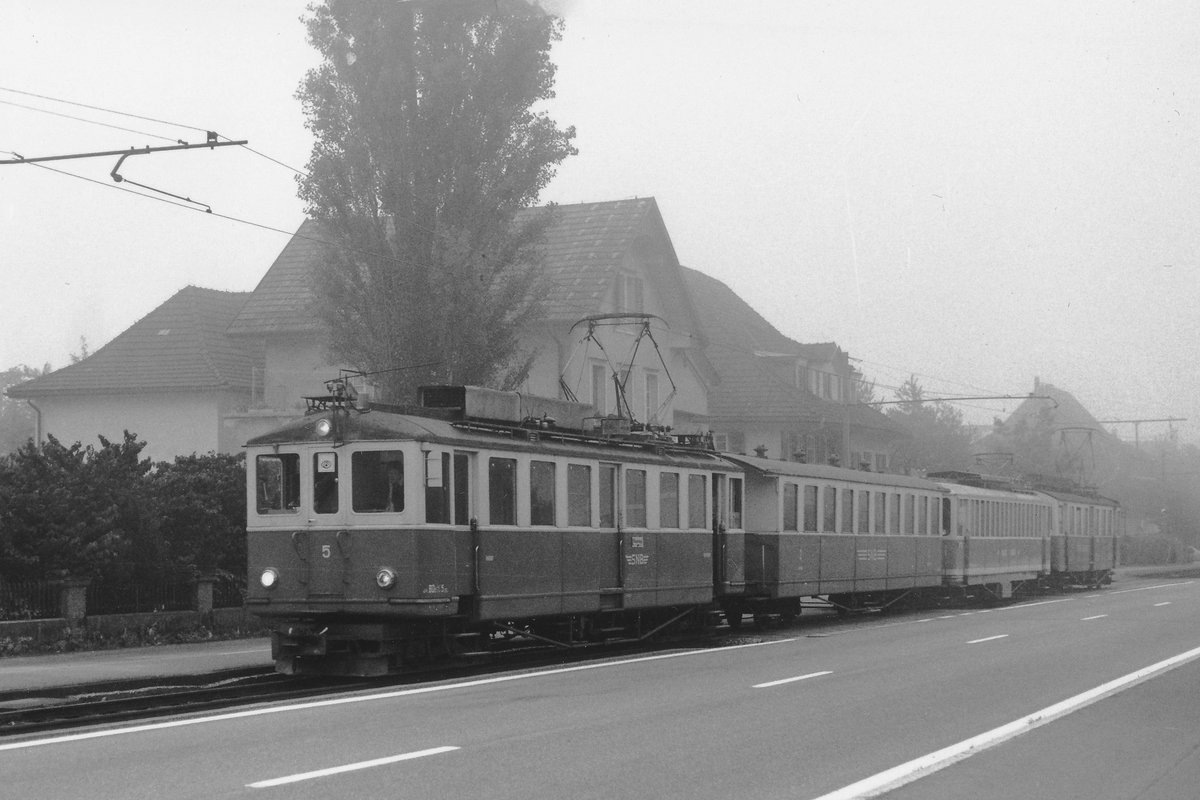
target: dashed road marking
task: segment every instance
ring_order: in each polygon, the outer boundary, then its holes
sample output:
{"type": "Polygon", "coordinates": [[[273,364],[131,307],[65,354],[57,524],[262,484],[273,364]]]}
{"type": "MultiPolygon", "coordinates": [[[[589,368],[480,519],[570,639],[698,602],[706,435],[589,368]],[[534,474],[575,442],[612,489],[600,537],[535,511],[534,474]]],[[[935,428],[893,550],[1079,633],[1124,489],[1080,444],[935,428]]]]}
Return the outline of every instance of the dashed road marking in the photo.
{"type": "Polygon", "coordinates": [[[973,640],[967,642],[967,644],[976,644],[1006,638],[1010,635],[1007,634],[1002,634],[973,640]]]}
{"type": "Polygon", "coordinates": [[[450,752],[461,748],[454,746],[442,746],[403,754],[317,770],[246,784],[247,788],[267,788],[294,783],[359,770],[377,767],[408,760],[450,752]]]}
{"type": "Polygon", "coordinates": [[[1089,621],[1104,618],[1110,615],[1106,614],[1098,614],[1100,615],[1095,615],[1083,618],[1081,618],[1081,621],[1089,621]]]}
{"type": "Polygon", "coordinates": [[[768,682],[757,684],[751,688],[768,688],[831,674],[833,672],[826,670],[794,677],[768,682]]]}

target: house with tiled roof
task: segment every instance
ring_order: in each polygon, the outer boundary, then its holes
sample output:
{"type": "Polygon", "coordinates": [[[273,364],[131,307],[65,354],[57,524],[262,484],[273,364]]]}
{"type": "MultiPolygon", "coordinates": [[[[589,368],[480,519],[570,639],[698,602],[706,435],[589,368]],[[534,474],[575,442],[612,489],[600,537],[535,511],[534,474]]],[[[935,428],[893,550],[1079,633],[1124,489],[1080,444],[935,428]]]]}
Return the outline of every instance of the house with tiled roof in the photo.
{"type": "Polygon", "coordinates": [[[90,356],[65,368],[8,389],[9,397],[29,401],[39,415],[39,437],[48,432],[64,443],[96,443],[98,434],[119,442],[126,428],[148,443],[144,455],[154,460],[168,460],[179,454],[236,451],[242,443],[223,424],[224,417],[245,408],[253,394],[256,371],[261,370],[262,351],[230,338],[225,332],[251,295],[187,286],[90,356]]]}
{"type": "MultiPolygon", "coordinates": [[[[674,249],[655,200],[641,199],[554,206],[542,249],[546,290],[543,320],[522,336],[523,348],[535,357],[523,392],[556,397],[568,393],[595,406],[600,414],[616,413],[616,394],[611,375],[618,373],[637,419],[694,430],[707,412],[707,387],[714,374],[700,346],[697,317],[689,302],[674,249]],[[584,317],[621,312],[649,315],[651,342],[645,338],[635,353],[632,348],[643,318],[607,319],[593,328],[593,340],[586,340],[588,324],[578,325],[584,317]]],[[[315,315],[310,277],[325,255],[320,224],[311,220],[304,223],[275,260],[228,329],[229,336],[265,352],[261,397],[235,424],[254,422],[268,416],[300,412],[304,396],[323,393],[324,381],[337,376],[339,366],[328,351],[325,331],[315,315]]],[[[541,213],[546,209],[530,209],[523,214],[541,213]]]]}
{"type": "Polygon", "coordinates": [[[803,460],[812,463],[844,463],[843,453],[850,452],[850,466],[886,471],[891,443],[905,435],[893,422],[873,408],[856,403],[852,386],[860,377],[852,367],[847,353],[833,343],[803,344],[786,337],[722,282],[693,269],[681,268],[689,294],[702,319],[708,358],[719,377],[710,391],[708,422],[722,449],[784,460],[803,460]]]}

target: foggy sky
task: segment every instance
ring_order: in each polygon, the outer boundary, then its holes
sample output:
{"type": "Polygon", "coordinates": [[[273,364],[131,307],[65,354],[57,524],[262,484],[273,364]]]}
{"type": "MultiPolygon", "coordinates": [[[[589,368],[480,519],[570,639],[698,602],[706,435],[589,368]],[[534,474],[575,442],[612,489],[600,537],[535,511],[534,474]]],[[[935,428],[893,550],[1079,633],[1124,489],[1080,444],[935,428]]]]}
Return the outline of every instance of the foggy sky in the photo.
{"type": "MultiPolygon", "coordinates": [[[[580,155],[565,163],[542,200],[573,202],[654,196],[682,263],[726,282],[784,333],[802,341],[835,341],[850,352],[882,397],[914,373],[931,394],[1029,393],[1035,376],[1070,391],[1098,418],[1188,417],[1185,438],[1200,440],[1200,374],[1195,363],[1200,235],[1197,225],[1200,8],[1189,2],[964,3],[850,3],[576,0],[564,3],[566,31],[553,56],[560,69],[551,113],[560,125],[576,125],[580,155]]],[[[143,134],[197,141],[212,128],[292,167],[304,168],[310,143],[294,92],[314,58],[299,21],[305,2],[217,3],[196,10],[143,2],[9,3],[0,39],[0,86],[195,126],[200,130],[114,116],[0,90],[0,99],[132,128],[111,130],[0,103],[0,149],[30,156],[170,143],[143,134]]],[[[92,184],[26,165],[0,167],[0,259],[8,279],[0,304],[0,368],[17,363],[64,365],[83,335],[94,350],[187,284],[242,291],[251,290],[288,238],[284,234],[117,191],[107,175],[116,159],[50,164],[99,181],[92,184]]],[[[303,218],[292,171],[239,147],[129,158],[121,171],[132,179],[209,204],[215,213],[291,232],[303,218]]],[[[985,422],[1017,404],[992,400],[962,406],[969,421],[985,422]]],[[[1143,439],[1164,430],[1143,425],[1143,439]]]]}

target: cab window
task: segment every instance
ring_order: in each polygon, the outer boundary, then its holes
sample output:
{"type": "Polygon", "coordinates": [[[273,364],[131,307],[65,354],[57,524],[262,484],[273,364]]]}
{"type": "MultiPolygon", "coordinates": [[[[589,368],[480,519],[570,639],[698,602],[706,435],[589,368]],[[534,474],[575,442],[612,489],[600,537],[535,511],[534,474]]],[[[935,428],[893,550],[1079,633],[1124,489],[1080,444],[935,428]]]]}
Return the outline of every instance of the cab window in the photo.
{"type": "Polygon", "coordinates": [[[315,513],[322,514],[336,513],[339,507],[338,488],[338,458],[336,453],[330,452],[319,452],[313,454],[313,486],[314,508],[315,513]]]}
{"type": "Polygon", "coordinates": [[[256,487],[256,509],[259,514],[286,513],[296,513],[299,505],[300,484],[299,455],[295,454],[259,455],[255,463],[256,487]]]}
{"type": "Polygon", "coordinates": [[[351,456],[352,511],[370,513],[403,511],[405,506],[404,459],[401,451],[366,451],[354,452],[351,456]]]}

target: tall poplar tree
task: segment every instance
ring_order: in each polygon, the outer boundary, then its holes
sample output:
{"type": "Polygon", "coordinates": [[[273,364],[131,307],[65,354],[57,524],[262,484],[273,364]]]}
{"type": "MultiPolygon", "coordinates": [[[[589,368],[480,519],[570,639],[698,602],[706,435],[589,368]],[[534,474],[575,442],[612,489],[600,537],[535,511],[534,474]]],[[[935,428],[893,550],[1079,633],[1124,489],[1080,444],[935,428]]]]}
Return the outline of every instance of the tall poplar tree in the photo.
{"type": "Polygon", "coordinates": [[[550,214],[518,213],[531,206],[573,148],[574,128],[560,129],[539,105],[553,96],[555,68],[549,58],[550,45],[561,37],[561,21],[524,0],[327,0],[310,8],[307,36],[324,61],[308,73],[298,93],[315,141],[306,176],[299,178],[299,193],[330,244],[324,264],[313,277],[319,315],[330,327],[332,356],[358,369],[373,372],[389,400],[409,402],[415,385],[444,382],[505,386],[522,380],[531,356],[520,351],[519,332],[539,316],[541,268],[537,249],[550,214]]]}

